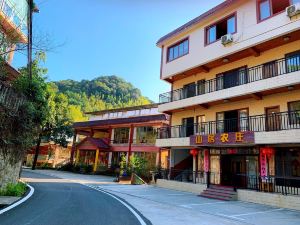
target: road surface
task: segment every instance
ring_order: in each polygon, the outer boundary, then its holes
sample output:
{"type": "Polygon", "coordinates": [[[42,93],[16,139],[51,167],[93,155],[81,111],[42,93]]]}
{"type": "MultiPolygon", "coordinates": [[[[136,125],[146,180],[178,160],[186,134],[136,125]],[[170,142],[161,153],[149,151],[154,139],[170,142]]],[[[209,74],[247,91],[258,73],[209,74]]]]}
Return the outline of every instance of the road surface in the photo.
{"type": "MultiPolygon", "coordinates": [[[[92,189],[86,186],[63,179],[60,179],[40,174],[32,173],[28,171],[24,171],[22,176],[29,180],[29,184],[34,187],[35,191],[32,197],[22,204],[0,216],[0,224],[3,225],[140,225],[141,223],[133,213],[125,206],[113,197],[104,193],[92,189]]],[[[147,224],[151,224],[147,220],[135,210],[135,212],[147,222],[147,224]]]]}

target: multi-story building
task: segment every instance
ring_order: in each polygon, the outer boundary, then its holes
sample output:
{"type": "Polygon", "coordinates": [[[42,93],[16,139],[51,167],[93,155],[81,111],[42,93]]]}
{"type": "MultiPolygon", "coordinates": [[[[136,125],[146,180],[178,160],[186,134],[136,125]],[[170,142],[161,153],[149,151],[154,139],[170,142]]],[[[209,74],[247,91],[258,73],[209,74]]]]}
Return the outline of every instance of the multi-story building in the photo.
{"type": "Polygon", "coordinates": [[[222,3],[159,39],[157,45],[161,50],[161,79],[171,84],[171,91],[160,95],[159,112],[171,115],[170,126],[160,128],[156,144],[170,157],[169,178],[188,181],[208,183],[239,188],[273,191],[278,191],[279,187],[285,186],[289,192],[296,193],[300,185],[300,0],[227,0],[222,3]],[[188,175],[189,170],[194,176],[188,175]]]}
{"type": "MultiPolygon", "coordinates": [[[[11,80],[18,76],[18,71],[13,68],[10,64],[12,63],[13,57],[17,44],[21,45],[27,43],[27,34],[28,8],[28,4],[27,0],[0,0],[0,58],[4,59],[4,63],[3,67],[5,68],[6,76],[7,80],[11,80]]],[[[3,73],[3,71],[0,72],[3,73]]]]}
{"type": "MultiPolygon", "coordinates": [[[[99,166],[110,167],[118,167],[122,155],[127,156],[127,162],[131,155],[136,154],[145,157],[149,163],[151,165],[155,166],[160,164],[160,148],[155,146],[155,142],[157,135],[157,128],[168,125],[169,121],[169,116],[158,112],[157,104],[105,110],[87,113],[90,117],[88,122],[78,122],[74,124],[75,133],[78,136],[84,137],[76,145],[73,151],[71,158],[75,157],[75,164],[87,164],[92,165],[95,172],[99,166]]],[[[168,164],[163,158],[162,165],[168,164]]]]}

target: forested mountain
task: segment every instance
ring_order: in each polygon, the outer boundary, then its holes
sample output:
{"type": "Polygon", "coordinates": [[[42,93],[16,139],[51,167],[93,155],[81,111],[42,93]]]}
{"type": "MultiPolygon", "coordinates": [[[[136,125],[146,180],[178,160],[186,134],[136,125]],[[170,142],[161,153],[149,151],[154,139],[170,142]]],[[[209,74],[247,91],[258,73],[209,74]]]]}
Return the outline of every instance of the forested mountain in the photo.
{"type": "Polygon", "coordinates": [[[127,82],[123,79],[119,77],[115,76],[103,76],[90,80],[75,81],[73,80],[63,80],[50,83],[54,89],[57,89],[58,93],[62,95],[65,95],[68,100],[70,112],[75,121],[87,119],[83,117],[83,112],[88,112],[119,107],[133,106],[147,104],[152,103],[149,99],[143,96],[138,88],[135,88],[132,84],[127,82]]]}

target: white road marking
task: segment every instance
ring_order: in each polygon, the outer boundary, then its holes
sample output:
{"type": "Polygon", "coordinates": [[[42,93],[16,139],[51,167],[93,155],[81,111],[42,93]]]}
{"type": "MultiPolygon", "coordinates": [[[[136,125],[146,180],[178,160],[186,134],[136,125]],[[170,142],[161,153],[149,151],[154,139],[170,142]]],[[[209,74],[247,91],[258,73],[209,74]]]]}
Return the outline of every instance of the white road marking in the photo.
{"type": "Polygon", "coordinates": [[[209,202],[207,203],[196,203],[188,204],[180,205],[181,207],[190,208],[194,208],[191,206],[196,206],[207,205],[222,204],[227,203],[225,202],[209,202]]]}
{"type": "Polygon", "coordinates": [[[27,200],[32,196],[34,192],[34,188],[28,184],[25,184],[30,188],[30,192],[23,198],[9,206],[1,210],[0,211],[0,215],[16,207],[21,204],[27,200]]]}
{"type": "Polygon", "coordinates": [[[278,208],[276,209],[270,210],[260,211],[248,213],[241,214],[231,215],[222,214],[218,213],[218,215],[229,218],[231,218],[239,220],[247,220],[243,218],[238,218],[242,216],[254,215],[259,214],[263,214],[271,212],[285,210],[282,208],[278,208]]]}
{"type": "Polygon", "coordinates": [[[106,191],[102,190],[98,187],[97,187],[90,185],[82,184],[93,189],[101,192],[108,195],[113,198],[120,202],[122,204],[131,211],[136,218],[137,218],[141,225],[147,225],[146,223],[136,211],[129,205],[125,202],[118,198],[106,191]]]}

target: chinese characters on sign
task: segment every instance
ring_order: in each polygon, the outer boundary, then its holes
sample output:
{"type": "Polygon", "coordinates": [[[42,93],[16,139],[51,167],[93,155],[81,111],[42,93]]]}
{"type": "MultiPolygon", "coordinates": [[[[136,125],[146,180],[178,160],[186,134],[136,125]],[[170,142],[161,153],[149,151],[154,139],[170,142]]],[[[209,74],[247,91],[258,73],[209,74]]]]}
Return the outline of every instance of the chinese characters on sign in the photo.
{"type": "Polygon", "coordinates": [[[249,144],[254,143],[254,132],[230,132],[228,133],[211,134],[207,135],[195,135],[190,138],[191,145],[213,145],[240,144],[249,144]]]}

